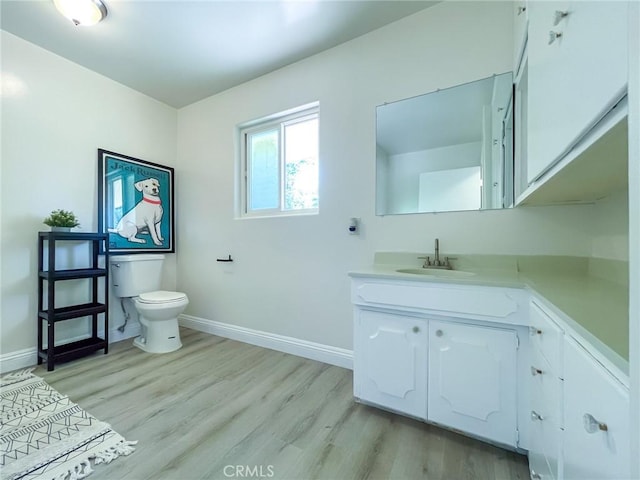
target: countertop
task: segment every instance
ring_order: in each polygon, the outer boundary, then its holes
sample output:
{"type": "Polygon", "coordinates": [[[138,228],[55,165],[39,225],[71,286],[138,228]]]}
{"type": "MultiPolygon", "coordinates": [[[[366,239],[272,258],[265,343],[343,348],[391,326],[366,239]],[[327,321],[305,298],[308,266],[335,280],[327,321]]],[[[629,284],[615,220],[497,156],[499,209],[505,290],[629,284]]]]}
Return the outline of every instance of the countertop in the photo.
{"type": "Polygon", "coordinates": [[[627,280],[628,276],[628,265],[622,261],[560,256],[457,255],[451,261],[455,270],[473,273],[472,276],[451,277],[435,275],[422,275],[397,272],[401,268],[421,268],[422,262],[415,253],[395,252],[381,252],[376,254],[374,265],[349,272],[351,277],[374,277],[394,280],[517,288],[527,289],[564,321],[569,327],[588,341],[623,372],[628,375],[629,340],[629,319],[628,315],[629,293],[627,280]]]}

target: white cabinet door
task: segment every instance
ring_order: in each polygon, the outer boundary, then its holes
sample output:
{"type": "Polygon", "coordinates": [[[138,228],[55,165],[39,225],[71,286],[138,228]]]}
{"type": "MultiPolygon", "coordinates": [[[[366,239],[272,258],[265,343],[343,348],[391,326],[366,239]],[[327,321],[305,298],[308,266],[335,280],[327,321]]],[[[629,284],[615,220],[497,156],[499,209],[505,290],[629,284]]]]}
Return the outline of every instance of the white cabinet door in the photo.
{"type": "Polygon", "coordinates": [[[563,452],[564,478],[568,480],[599,479],[630,479],[630,462],[629,401],[628,390],[571,337],[565,339],[564,366],[564,443],[563,452]]]}
{"type": "Polygon", "coordinates": [[[513,446],[517,444],[516,370],[517,338],[515,331],[458,323],[430,320],[429,325],[428,417],[430,421],[457,429],[504,444],[513,446]]]}
{"type": "Polygon", "coordinates": [[[527,141],[528,81],[528,59],[524,58],[522,66],[515,79],[515,101],[514,124],[515,133],[514,137],[514,192],[516,201],[527,188],[529,183],[527,177],[527,141]]]}
{"type": "Polygon", "coordinates": [[[528,47],[529,102],[528,117],[528,144],[527,167],[528,181],[532,182],[559,159],[621,99],[626,91],[628,42],[627,35],[627,17],[628,1],[593,1],[574,0],[570,1],[528,1],[529,24],[528,47]]]}
{"type": "Polygon", "coordinates": [[[354,339],[354,396],[365,402],[374,404],[421,419],[426,419],[427,353],[427,324],[425,320],[409,316],[357,309],[356,313],[354,339]]]}
{"type": "Polygon", "coordinates": [[[527,37],[527,21],[528,17],[527,6],[528,0],[518,0],[513,3],[514,12],[513,23],[514,40],[513,61],[513,68],[514,74],[518,72],[527,37]]]}

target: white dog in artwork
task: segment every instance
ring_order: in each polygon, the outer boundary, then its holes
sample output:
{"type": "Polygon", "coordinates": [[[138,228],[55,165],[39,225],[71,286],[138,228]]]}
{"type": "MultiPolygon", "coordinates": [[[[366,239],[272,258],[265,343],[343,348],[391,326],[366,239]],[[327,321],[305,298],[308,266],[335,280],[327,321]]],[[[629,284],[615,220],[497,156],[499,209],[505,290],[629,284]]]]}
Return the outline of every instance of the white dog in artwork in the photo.
{"type": "Polygon", "coordinates": [[[124,215],[118,223],[115,229],[107,230],[112,233],[116,233],[130,242],[139,243],[146,243],[146,239],[138,238],[136,234],[148,231],[155,245],[162,245],[163,238],[161,232],[161,222],[163,214],[163,209],[159,195],[160,184],[158,180],[154,178],[149,178],[137,182],[133,185],[137,190],[143,192],[143,198],[130,210],[124,215]]]}

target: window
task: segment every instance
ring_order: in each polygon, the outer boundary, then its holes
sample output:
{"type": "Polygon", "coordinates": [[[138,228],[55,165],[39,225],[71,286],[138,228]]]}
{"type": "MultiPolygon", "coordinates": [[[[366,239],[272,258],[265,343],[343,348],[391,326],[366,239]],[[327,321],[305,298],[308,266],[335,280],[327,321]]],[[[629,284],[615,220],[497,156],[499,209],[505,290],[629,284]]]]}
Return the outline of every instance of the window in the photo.
{"type": "Polygon", "coordinates": [[[240,126],[240,144],[242,177],[241,194],[242,216],[249,217],[317,213],[319,204],[318,192],[319,178],[318,171],[319,143],[318,139],[319,121],[318,105],[316,103],[240,126]]]}

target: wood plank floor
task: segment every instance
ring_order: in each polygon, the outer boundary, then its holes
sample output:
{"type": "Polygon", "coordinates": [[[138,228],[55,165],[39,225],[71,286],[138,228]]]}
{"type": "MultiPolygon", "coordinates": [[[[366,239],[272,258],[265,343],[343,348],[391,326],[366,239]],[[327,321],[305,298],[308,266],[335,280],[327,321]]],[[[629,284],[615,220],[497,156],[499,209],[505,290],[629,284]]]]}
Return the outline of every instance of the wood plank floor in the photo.
{"type": "Polygon", "coordinates": [[[91,476],[92,480],[143,479],[163,480],[250,478],[294,479],[372,479],[513,480],[529,478],[526,457],[407,418],[355,403],[352,394],[352,371],[187,329],[181,329],[183,348],[175,352],[161,355],[148,354],[132,346],[131,339],[113,344],[108,355],[100,353],[68,363],[58,364],[51,373],[42,365],[33,372],[96,417],[108,423],[128,440],[139,440],[135,453],[105,466],[99,464],[91,476]]]}

